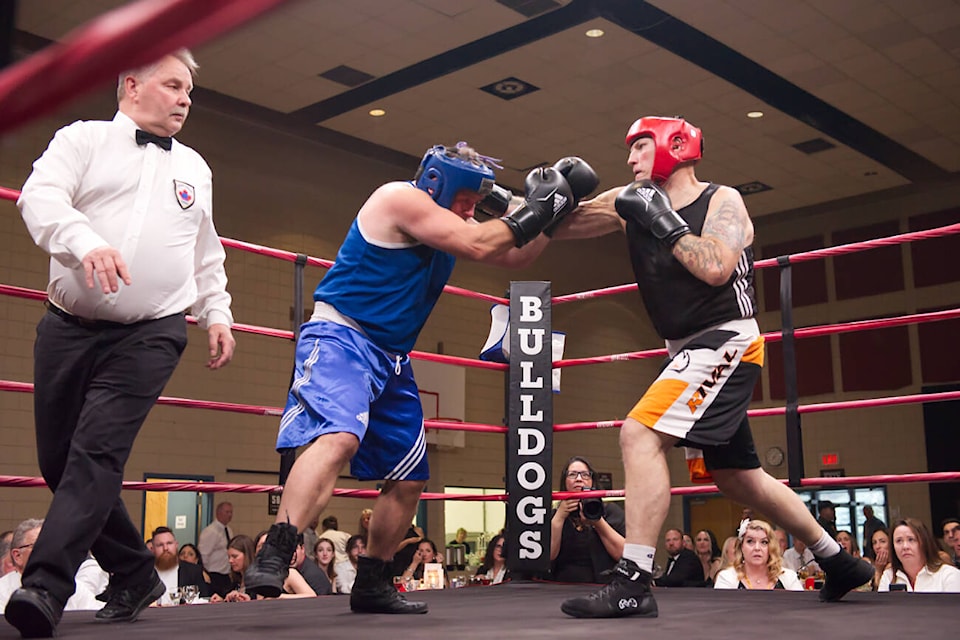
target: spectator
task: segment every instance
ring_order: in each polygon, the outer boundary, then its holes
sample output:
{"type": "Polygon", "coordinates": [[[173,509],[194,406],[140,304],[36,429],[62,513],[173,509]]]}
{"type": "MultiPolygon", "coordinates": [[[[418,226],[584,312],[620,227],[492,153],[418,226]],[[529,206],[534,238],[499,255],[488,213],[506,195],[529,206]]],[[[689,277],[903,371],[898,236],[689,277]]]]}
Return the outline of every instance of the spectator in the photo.
{"type": "Polygon", "coordinates": [[[373,509],[369,508],[364,508],[361,512],[359,517],[357,534],[363,536],[365,540],[369,535],[369,527],[373,512],[373,509]]]}
{"type": "Polygon", "coordinates": [[[10,556],[11,543],[13,536],[13,531],[8,530],[0,534],[0,578],[15,569],[10,556]]]}
{"type": "Polygon", "coordinates": [[[875,531],[871,537],[870,546],[874,553],[874,558],[873,562],[875,570],[875,574],[870,584],[873,591],[877,591],[879,586],[880,581],[884,572],[889,565],[892,552],[889,533],[885,528],[875,531]]]}
{"type": "Polygon", "coordinates": [[[774,526],[774,535],[776,539],[781,552],[781,556],[786,552],[789,547],[788,538],[786,531],[778,527],[774,526]]]}
{"type": "Polygon", "coordinates": [[[814,555],[798,537],[794,537],[794,542],[793,547],[784,553],[782,561],[785,568],[798,572],[804,568],[811,572],[815,572],[820,570],[819,565],[816,563],[814,555]]]}
{"type": "Polygon", "coordinates": [[[851,532],[847,530],[838,530],[837,540],[841,547],[851,555],[856,558],[861,558],[861,553],[858,546],[851,532]]]}
{"type": "Polygon", "coordinates": [[[829,500],[818,501],[818,509],[819,515],[818,522],[829,535],[835,540],[837,536],[836,517],[834,504],[829,500]]]}
{"type": "Polygon", "coordinates": [[[736,544],[738,540],[736,536],[730,536],[726,538],[722,547],[720,571],[733,566],[736,559],[736,544]]]}
{"type": "MultiPolygon", "coordinates": [[[[329,595],[332,589],[332,587],[327,576],[317,565],[315,561],[309,560],[306,554],[306,550],[304,545],[303,534],[300,534],[297,547],[293,556],[290,567],[298,571],[310,589],[310,593],[304,595],[329,595]]],[[[302,591],[297,591],[297,585],[290,585],[295,588],[290,593],[302,593],[302,591]]],[[[289,577],[285,583],[291,579],[289,577]]]]}
{"type": "MultiPolygon", "coordinates": [[[[44,522],[40,519],[29,519],[20,523],[12,534],[10,552],[13,570],[0,578],[0,613],[4,612],[11,596],[21,585],[21,574],[29,559],[44,522]]],[[[108,576],[90,556],[81,565],[75,577],[76,590],[66,603],[65,610],[99,610],[104,606],[104,602],[97,600],[96,595],[106,587],[108,576]]]]}
{"type": "Polygon", "coordinates": [[[232,503],[225,501],[216,505],[214,520],[201,531],[198,543],[198,548],[205,562],[205,567],[211,579],[211,584],[213,591],[222,597],[231,590],[230,565],[228,558],[228,543],[233,537],[233,533],[229,527],[234,511],[232,503]]]}
{"type": "Polygon", "coordinates": [[[210,600],[212,602],[238,602],[251,600],[250,596],[245,592],[244,581],[244,572],[255,556],[255,542],[248,536],[240,534],[233,537],[227,545],[228,564],[230,571],[228,575],[230,582],[229,589],[225,595],[221,597],[218,593],[214,593],[210,600]]]}
{"type": "Polygon", "coordinates": [[[327,578],[330,585],[330,589],[329,593],[333,594],[338,593],[336,589],[337,581],[336,582],[337,575],[335,570],[336,556],[333,542],[327,538],[319,538],[315,546],[315,561],[318,567],[327,578]]]}
{"type": "Polygon", "coordinates": [[[683,533],[678,529],[667,529],[664,539],[668,560],[663,576],[656,579],[656,585],[663,587],[704,587],[704,572],[701,563],[696,554],[683,546],[683,533]]]}
{"type": "Polygon", "coordinates": [[[695,552],[695,548],[693,538],[687,533],[683,533],[682,540],[684,548],[695,552]]]}
{"type": "MultiPolygon", "coordinates": [[[[306,565],[308,572],[312,566],[316,571],[311,576],[317,582],[317,587],[323,590],[322,585],[324,578],[318,575],[320,570],[312,563],[305,563],[305,551],[302,544],[302,539],[299,538],[288,569],[287,576],[284,580],[281,593],[278,597],[312,597],[318,595],[313,586],[306,578],[300,570],[306,565]]],[[[255,553],[259,553],[264,544],[267,537],[268,531],[264,530],[256,535],[255,553]]],[[[265,597],[258,594],[256,599],[262,599],[265,597]]]]}
{"type": "MultiPolygon", "coordinates": [[[[613,568],[623,554],[625,519],[623,510],[620,506],[610,502],[593,501],[593,505],[602,507],[595,513],[588,508],[585,513],[584,502],[574,497],[560,501],[551,518],[551,538],[550,555],[553,579],[562,582],[598,583],[609,582],[611,576],[609,570],[613,568]]],[[[592,490],[596,472],[585,458],[573,455],[567,462],[561,474],[559,487],[561,491],[574,492],[592,490]]]]}
{"type": "Polygon", "coordinates": [[[155,559],[155,567],[165,586],[165,592],[160,600],[161,604],[178,604],[171,601],[169,593],[175,593],[180,587],[189,586],[196,586],[200,597],[209,598],[213,593],[209,584],[204,580],[203,571],[198,565],[180,561],[178,553],[178,543],[172,530],[164,526],[155,528],[152,537],[152,548],[155,559]]]}
{"type": "Polygon", "coordinates": [[[946,550],[955,566],[960,568],[960,519],[952,517],[943,520],[941,526],[943,533],[943,543],[946,550]]]}
{"type": "Polygon", "coordinates": [[[180,561],[195,564],[200,567],[202,572],[204,581],[209,585],[211,582],[210,576],[204,567],[202,556],[196,546],[191,543],[185,543],[180,548],[178,555],[180,561]]]}
{"type": "Polygon", "coordinates": [[[347,550],[348,560],[344,562],[335,564],[335,569],[337,576],[337,580],[336,587],[337,593],[346,594],[350,594],[357,574],[358,558],[366,552],[366,539],[357,533],[349,538],[347,545],[347,550]]]}
{"type": "Polygon", "coordinates": [[[863,555],[873,561],[874,557],[872,546],[870,543],[873,537],[874,532],[881,529],[886,529],[886,524],[881,520],[875,516],[873,507],[869,505],[865,505],[862,511],[865,518],[863,525],[863,530],[864,550],[863,555]]]}
{"type": "Polygon", "coordinates": [[[891,585],[898,584],[906,585],[906,590],[913,592],[960,592],[960,570],[942,561],[938,553],[938,546],[931,532],[922,521],[912,518],[904,518],[894,525],[892,536],[893,551],[889,567],[884,571],[878,587],[878,591],[890,591],[891,585]]]}
{"type": "Polygon", "coordinates": [[[695,546],[695,552],[700,562],[703,572],[705,586],[712,586],[716,575],[720,570],[722,562],[721,555],[721,551],[714,534],[711,530],[707,529],[698,531],[694,542],[695,546]]]}
{"type": "Polygon", "coordinates": [[[338,563],[347,561],[347,542],[350,538],[350,534],[344,531],[340,531],[338,527],[338,520],[336,516],[330,515],[323,519],[322,524],[322,530],[318,537],[320,539],[329,539],[334,546],[336,561],[338,563]]]}
{"type": "Polygon", "coordinates": [[[470,554],[473,551],[470,543],[466,541],[468,531],[463,527],[459,527],[456,532],[455,539],[450,542],[449,545],[460,545],[464,547],[464,552],[465,556],[470,554]]]}
{"type": "Polygon", "coordinates": [[[741,523],[740,534],[737,539],[734,565],[717,573],[714,589],[782,589],[799,591],[804,589],[795,571],[782,567],[779,545],[773,540],[772,527],[763,520],[752,520],[741,523]]]}
{"type": "Polygon", "coordinates": [[[487,547],[483,563],[478,569],[476,573],[477,576],[483,576],[490,581],[491,584],[497,584],[509,580],[509,574],[506,564],[506,558],[504,552],[505,537],[499,533],[490,542],[487,547]]]}
{"type": "MultiPolygon", "coordinates": [[[[424,565],[428,563],[443,563],[443,559],[438,552],[436,545],[432,540],[425,538],[418,545],[411,562],[401,575],[403,582],[406,583],[411,580],[420,581],[424,579],[424,565]]],[[[444,586],[449,587],[449,578],[444,571],[444,586]]]]}

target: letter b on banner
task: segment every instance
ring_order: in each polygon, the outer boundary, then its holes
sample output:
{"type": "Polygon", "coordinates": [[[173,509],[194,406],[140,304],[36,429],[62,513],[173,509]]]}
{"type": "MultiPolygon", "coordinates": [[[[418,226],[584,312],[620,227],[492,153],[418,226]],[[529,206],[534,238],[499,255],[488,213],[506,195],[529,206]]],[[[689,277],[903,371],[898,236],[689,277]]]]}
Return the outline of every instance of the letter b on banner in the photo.
{"type": "Polygon", "coordinates": [[[508,390],[507,485],[507,567],[514,572],[542,572],[549,569],[553,422],[552,401],[552,342],[544,337],[552,336],[551,317],[551,291],[549,282],[512,282],[510,290],[509,326],[510,362],[508,390]]]}

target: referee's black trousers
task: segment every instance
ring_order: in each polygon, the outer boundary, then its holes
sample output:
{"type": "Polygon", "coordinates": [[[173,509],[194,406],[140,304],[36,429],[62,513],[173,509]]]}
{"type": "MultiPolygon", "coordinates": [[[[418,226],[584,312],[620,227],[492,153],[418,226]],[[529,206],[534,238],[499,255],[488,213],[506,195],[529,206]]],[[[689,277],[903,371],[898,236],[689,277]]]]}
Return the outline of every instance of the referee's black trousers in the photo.
{"type": "Polygon", "coordinates": [[[120,498],[124,467],[141,426],[176,367],[186,343],[186,323],[182,314],[130,325],[84,324],[48,311],[38,325],[34,351],[35,381],[34,404],[39,468],[54,497],[22,578],[22,585],[45,589],[63,605],[75,589],[74,576],[89,550],[111,577],[112,584],[121,588],[150,579],[154,560],[120,498]]]}

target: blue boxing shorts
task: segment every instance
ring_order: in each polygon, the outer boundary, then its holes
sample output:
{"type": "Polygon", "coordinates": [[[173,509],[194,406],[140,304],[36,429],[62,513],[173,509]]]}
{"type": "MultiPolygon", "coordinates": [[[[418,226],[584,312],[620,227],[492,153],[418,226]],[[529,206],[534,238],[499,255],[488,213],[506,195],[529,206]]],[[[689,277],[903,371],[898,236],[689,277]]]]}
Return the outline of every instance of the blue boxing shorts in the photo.
{"type": "Polygon", "coordinates": [[[753,318],[729,321],[703,331],[685,340],[667,342],[670,357],[658,377],[628,415],[651,429],[679,439],[678,445],[702,450],[706,470],[734,468],[747,469],[760,467],[747,418],[747,410],[764,362],[764,341],[753,318]]]}
{"type": "Polygon", "coordinates": [[[409,356],[388,353],[377,346],[358,330],[334,322],[321,321],[304,323],[297,345],[294,378],[279,429],[277,449],[300,447],[327,433],[350,432],[360,440],[360,448],[351,461],[351,474],[360,480],[427,480],[429,475],[422,407],[409,356]]]}

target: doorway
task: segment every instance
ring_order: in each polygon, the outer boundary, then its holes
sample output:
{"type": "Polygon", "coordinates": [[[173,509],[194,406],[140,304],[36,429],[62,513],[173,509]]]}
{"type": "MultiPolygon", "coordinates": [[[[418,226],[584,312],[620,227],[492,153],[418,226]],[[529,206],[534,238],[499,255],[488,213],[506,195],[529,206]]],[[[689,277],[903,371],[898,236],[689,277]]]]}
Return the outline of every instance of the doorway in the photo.
{"type": "MultiPolygon", "coordinates": [[[[164,525],[172,530],[180,546],[187,543],[196,544],[200,532],[212,519],[213,494],[192,491],[144,491],[142,532],[145,540],[149,539],[156,528],[164,525]]],[[[144,482],[210,482],[214,480],[213,476],[190,476],[149,473],[144,473],[144,482]]]]}

